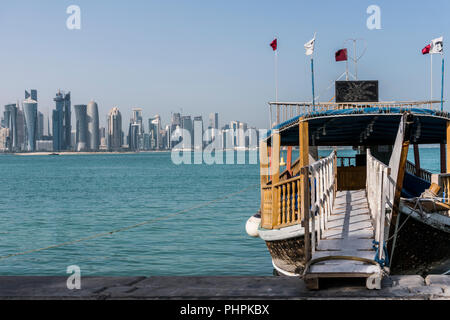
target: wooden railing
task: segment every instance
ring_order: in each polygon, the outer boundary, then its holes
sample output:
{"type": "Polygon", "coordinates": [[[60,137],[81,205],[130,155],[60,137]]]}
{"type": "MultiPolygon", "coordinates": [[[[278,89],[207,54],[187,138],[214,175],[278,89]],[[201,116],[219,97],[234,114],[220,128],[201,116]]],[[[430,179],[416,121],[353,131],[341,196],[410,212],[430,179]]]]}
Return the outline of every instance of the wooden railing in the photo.
{"type": "Polygon", "coordinates": [[[282,181],[273,185],[267,185],[262,188],[262,216],[261,227],[268,229],[278,229],[302,223],[309,214],[309,204],[313,196],[316,203],[316,196],[324,201],[322,205],[331,211],[331,207],[330,200],[328,191],[331,185],[335,191],[336,154],[334,151],[333,154],[327,158],[323,159],[308,167],[301,168],[298,176],[282,181]],[[325,194],[319,195],[321,189],[325,194]],[[330,176],[334,176],[330,181],[330,176]]]}
{"type": "Polygon", "coordinates": [[[409,161],[407,161],[406,164],[406,171],[411,174],[419,177],[431,183],[432,179],[432,173],[426,170],[421,168],[417,171],[416,165],[409,161]]]}
{"type": "Polygon", "coordinates": [[[273,199],[272,186],[267,186],[262,188],[262,217],[261,226],[264,228],[272,228],[272,213],[273,199]]]}
{"type": "Polygon", "coordinates": [[[384,108],[388,112],[390,112],[390,108],[401,108],[405,111],[415,108],[429,109],[439,111],[440,109],[441,101],[417,101],[413,102],[382,102],[348,103],[330,103],[316,102],[314,105],[310,102],[269,102],[270,109],[271,125],[276,125],[288,120],[296,116],[310,114],[314,112],[324,112],[330,110],[337,110],[352,109],[361,110],[371,107],[384,108]]]}
{"type": "Polygon", "coordinates": [[[315,252],[327,224],[332,211],[336,195],[337,178],[337,161],[336,152],[334,151],[330,156],[315,163],[310,166],[309,165],[311,198],[311,210],[305,216],[305,221],[304,225],[305,229],[305,259],[307,263],[311,259],[311,255],[315,252]]]}
{"type": "Polygon", "coordinates": [[[301,198],[300,193],[301,195],[301,179],[303,175],[301,173],[299,176],[286,180],[274,185],[274,191],[277,196],[277,200],[279,200],[275,204],[276,215],[275,228],[281,228],[301,223],[301,211],[300,206],[301,198]]]}
{"type": "Polygon", "coordinates": [[[439,183],[442,189],[442,194],[443,202],[449,204],[450,204],[450,174],[440,174],[439,177],[440,183],[439,183]]]}
{"type": "Polygon", "coordinates": [[[373,221],[375,232],[375,241],[379,243],[378,257],[380,260],[385,259],[383,247],[385,242],[385,236],[387,224],[386,219],[386,207],[390,207],[392,210],[393,204],[392,196],[394,193],[395,184],[391,178],[391,169],[386,165],[375,158],[371,155],[370,150],[367,150],[367,184],[366,189],[370,213],[373,221]]]}

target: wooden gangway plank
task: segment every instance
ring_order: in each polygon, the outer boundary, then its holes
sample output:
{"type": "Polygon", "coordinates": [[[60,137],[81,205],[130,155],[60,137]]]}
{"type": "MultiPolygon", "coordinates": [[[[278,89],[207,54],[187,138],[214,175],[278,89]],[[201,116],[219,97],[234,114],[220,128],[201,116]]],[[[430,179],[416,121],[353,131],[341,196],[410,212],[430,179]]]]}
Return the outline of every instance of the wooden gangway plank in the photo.
{"type": "Polygon", "coordinates": [[[357,259],[339,260],[333,259],[312,264],[307,271],[306,278],[312,279],[316,279],[324,277],[368,277],[372,275],[381,273],[381,267],[375,263],[368,263],[363,261],[357,260],[358,258],[375,261],[376,252],[373,247],[373,242],[375,238],[375,232],[368,206],[368,203],[365,190],[359,190],[357,191],[345,191],[337,192],[336,197],[335,204],[327,223],[327,229],[322,235],[316,251],[312,255],[312,261],[323,258],[340,256],[356,258],[357,259]]]}

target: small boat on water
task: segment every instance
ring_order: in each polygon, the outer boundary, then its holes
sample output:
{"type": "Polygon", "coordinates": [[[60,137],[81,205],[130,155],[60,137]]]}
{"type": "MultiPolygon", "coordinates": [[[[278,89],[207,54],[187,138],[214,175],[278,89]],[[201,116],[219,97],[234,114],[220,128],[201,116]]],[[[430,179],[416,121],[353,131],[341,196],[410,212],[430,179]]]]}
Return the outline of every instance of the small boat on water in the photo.
{"type": "Polygon", "coordinates": [[[260,141],[261,216],[254,216],[247,223],[248,233],[264,240],[272,258],[273,267],[278,275],[303,277],[310,289],[318,289],[319,278],[366,277],[368,289],[378,288],[382,277],[387,274],[424,274],[448,261],[450,256],[450,145],[446,145],[450,138],[450,114],[444,112],[439,101],[378,102],[378,83],[372,91],[373,81],[348,81],[347,86],[341,82],[336,85],[338,95],[346,97],[345,101],[328,103],[288,102],[269,103],[273,126],[265,138],[260,141]],[[420,167],[419,145],[439,144],[441,152],[435,156],[441,165],[441,173],[434,174],[420,167]],[[340,157],[336,148],[347,146],[357,151],[355,157],[340,157]],[[330,147],[329,157],[318,159],[318,147],[330,147]],[[287,148],[287,157],[284,166],[280,166],[281,148],[287,148]],[[407,161],[410,146],[414,149],[415,163],[407,161]],[[300,155],[297,160],[292,159],[294,147],[300,155]]]}

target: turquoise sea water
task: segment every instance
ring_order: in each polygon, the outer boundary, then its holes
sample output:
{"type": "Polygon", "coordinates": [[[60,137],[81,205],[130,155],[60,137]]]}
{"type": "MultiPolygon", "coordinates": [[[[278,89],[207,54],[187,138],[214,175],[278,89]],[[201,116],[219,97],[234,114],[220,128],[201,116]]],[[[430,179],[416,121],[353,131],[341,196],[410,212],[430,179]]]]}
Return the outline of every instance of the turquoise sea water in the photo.
{"type": "MultiPolygon", "coordinates": [[[[232,198],[133,229],[104,237],[48,250],[0,260],[0,275],[66,275],[67,266],[78,265],[84,275],[144,275],[272,275],[271,258],[262,240],[248,237],[245,231],[245,222],[259,209],[259,165],[176,165],[172,163],[170,153],[147,153],[141,154],[80,155],[52,157],[48,156],[20,156],[0,155],[0,256],[54,245],[129,226],[178,212],[250,187],[252,188],[232,198]]],[[[439,170],[439,148],[423,148],[421,152],[422,166],[435,172],[439,170]]],[[[353,154],[352,150],[341,150],[338,155],[347,156],[353,154]]]]}

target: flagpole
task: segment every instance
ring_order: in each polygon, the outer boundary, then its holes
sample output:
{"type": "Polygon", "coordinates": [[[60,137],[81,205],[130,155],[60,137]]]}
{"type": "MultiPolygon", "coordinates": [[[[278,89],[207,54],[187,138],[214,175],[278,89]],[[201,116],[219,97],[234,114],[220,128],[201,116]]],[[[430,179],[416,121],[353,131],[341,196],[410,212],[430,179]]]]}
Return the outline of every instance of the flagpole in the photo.
{"type": "Polygon", "coordinates": [[[348,59],[347,57],[346,64],[346,81],[350,80],[349,79],[349,71],[348,67],[349,67],[348,63],[348,59]]]}
{"type": "Polygon", "coordinates": [[[278,58],[277,49],[275,52],[275,83],[276,103],[278,103],[278,58]]]}
{"type": "Polygon", "coordinates": [[[442,72],[441,89],[441,112],[443,112],[443,107],[444,91],[444,55],[442,52],[441,56],[442,54],[442,72]]]}
{"type": "Polygon", "coordinates": [[[314,61],[312,56],[311,61],[311,65],[312,81],[312,90],[313,106],[313,111],[315,111],[315,96],[314,79],[314,61]]]}
{"type": "Polygon", "coordinates": [[[430,87],[431,93],[430,100],[431,98],[430,102],[430,104],[433,99],[433,61],[432,57],[433,59],[433,54],[430,54],[431,64],[431,74],[430,78],[431,83],[430,87]]]}

